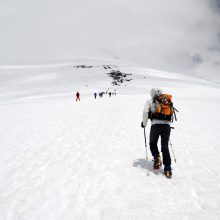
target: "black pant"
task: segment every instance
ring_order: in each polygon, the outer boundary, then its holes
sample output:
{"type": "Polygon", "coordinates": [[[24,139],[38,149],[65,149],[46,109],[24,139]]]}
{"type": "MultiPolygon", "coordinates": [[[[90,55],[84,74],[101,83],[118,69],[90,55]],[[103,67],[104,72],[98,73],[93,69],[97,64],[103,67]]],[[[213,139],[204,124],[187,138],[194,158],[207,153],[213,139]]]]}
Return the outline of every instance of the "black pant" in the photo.
{"type": "Polygon", "coordinates": [[[171,165],[171,159],[168,145],[169,141],[170,133],[170,125],[166,124],[155,124],[151,126],[150,135],[150,149],[153,156],[155,158],[159,156],[159,153],[157,144],[159,136],[161,137],[161,148],[163,159],[163,163],[165,167],[171,165]]]}

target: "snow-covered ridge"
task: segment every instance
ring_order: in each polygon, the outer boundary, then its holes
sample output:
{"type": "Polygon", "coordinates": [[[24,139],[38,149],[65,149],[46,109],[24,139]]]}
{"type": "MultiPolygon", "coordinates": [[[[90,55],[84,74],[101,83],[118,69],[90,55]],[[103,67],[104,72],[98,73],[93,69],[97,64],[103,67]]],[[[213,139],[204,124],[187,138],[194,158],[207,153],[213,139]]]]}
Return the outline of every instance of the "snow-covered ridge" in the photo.
{"type": "Polygon", "coordinates": [[[78,60],[77,62],[67,63],[41,65],[37,66],[34,65],[30,66],[6,66],[0,68],[0,98],[1,102],[21,101],[35,99],[42,99],[56,97],[68,97],[73,95],[78,89],[85,96],[89,96],[95,92],[104,91],[109,89],[118,90],[123,94],[127,94],[131,91],[136,94],[140,94],[143,92],[143,88],[153,82],[158,82],[158,80],[164,81],[169,85],[173,84],[178,85],[184,82],[193,83],[202,83],[210,84],[207,82],[196,78],[181,74],[138,67],[134,67],[129,64],[112,63],[113,61],[104,62],[99,60],[78,60]]]}

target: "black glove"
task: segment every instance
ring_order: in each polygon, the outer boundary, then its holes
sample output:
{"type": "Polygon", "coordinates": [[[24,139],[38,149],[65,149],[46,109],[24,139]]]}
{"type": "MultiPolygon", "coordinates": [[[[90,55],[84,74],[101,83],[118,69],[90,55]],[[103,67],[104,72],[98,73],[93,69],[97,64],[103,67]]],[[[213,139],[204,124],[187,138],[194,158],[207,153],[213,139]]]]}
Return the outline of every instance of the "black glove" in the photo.
{"type": "Polygon", "coordinates": [[[144,128],[145,128],[145,125],[144,127],[143,122],[141,122],[141,127],[144,128]]]}

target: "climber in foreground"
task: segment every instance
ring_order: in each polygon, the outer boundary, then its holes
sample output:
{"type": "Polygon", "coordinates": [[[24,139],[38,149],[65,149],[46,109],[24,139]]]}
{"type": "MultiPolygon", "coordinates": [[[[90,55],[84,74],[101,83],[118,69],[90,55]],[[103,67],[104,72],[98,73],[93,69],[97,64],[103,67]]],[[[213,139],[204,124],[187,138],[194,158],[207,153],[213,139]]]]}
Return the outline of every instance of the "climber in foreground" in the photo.
{"type": "Polygon", "coordinates": [[[170,126],[173,121],[173,117],[174,115],[176,120],[175,109],[171,100],[172,96],[167,94],[162,94],[162,90],[159,88],[152,88],[150,92],[151,100],[147,101],[144,107],[143,116],[143,120],[141,124],[141,128],[145,128],[149,119],[151,120],[150,141],[150,150],[154,159],[154,163],[153,168],[156,169],[160,169],[162,162],[158,148],[157,143],[160,135],[161,138],[161,148],[163,160],[164,168],[164,173],[167,178],[171,178],[172,174],[171,163],[171,159],[168,145],[170,136],[170,130],[171,130],[170,126]]]}

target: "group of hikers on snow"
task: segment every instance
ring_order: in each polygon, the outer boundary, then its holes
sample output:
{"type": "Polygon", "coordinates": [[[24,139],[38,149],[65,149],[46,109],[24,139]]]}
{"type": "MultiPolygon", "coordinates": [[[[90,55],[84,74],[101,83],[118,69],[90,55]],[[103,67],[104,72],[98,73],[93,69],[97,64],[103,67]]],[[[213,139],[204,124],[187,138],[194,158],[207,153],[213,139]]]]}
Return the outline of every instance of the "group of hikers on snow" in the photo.
{"type": "Polygon", "coordinates": [[[172,175],[171,160],[169,149],[169,145],[168,147],[170,136],[171,126],[170,126],[176,116],[175,111],[177,111],[173,106],[172,99],[171,101],[172,96],[167,94],[163,94],[161,88],[152,88],[150,92],[151,99],[147,101],[144,107],[143,114],[143,120],[140,126],[145,129],[149,118],[151,120],[150,139],[150,150],[154,160],[153,169],[160,169],[163,160],[164,168],[164,173],[167,178],[171,178],[172,175]],[[162,160],[161,160],[160,154],[157,145],[159,137],[161,138],[161,142],[162,160]]]}
{"type": "MultiPolygon", "coordinates": [[[[107,91],[105,92],[101,92],[99,93],[99,97],[102,98],[104,94],[108,94],[110,98],[112,95],[116,95],[116,91],[112,92],[111,91],[107,91]]],[[[96,94],[97,95],[95,92],[94,97],[95,95],[96,94]]],[[[96,97],[95,96],[95,98],[96,98],[96,97]]]]}
{"type": "MultiPolygon", "coordinates": [[[[99,93],[99,97],[102,98],[104,94],[108,94],[110,98],[112,95],[116,95],[116,91],[114,92],[109,92],[111,91],[107,92],[101,92],[99,93]]],[[[80,94],[77,90],[77,93],[75,94],[76,98],[76,101],[80,101],[80,94]]],[[[97,94],[95,91],[94,96],[95,100],[97,98],[97,94]]]]}

